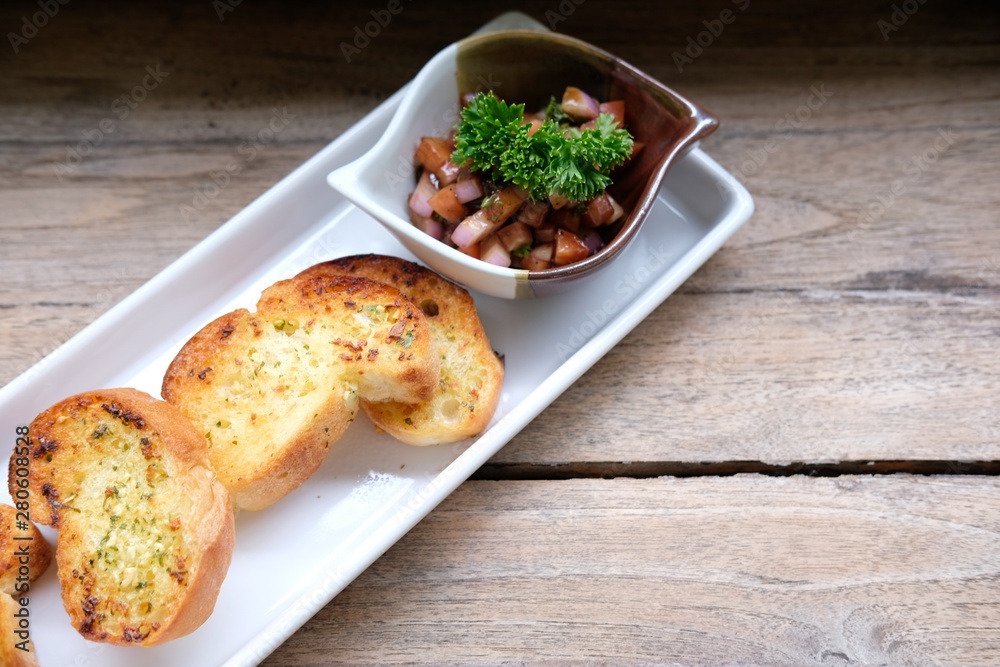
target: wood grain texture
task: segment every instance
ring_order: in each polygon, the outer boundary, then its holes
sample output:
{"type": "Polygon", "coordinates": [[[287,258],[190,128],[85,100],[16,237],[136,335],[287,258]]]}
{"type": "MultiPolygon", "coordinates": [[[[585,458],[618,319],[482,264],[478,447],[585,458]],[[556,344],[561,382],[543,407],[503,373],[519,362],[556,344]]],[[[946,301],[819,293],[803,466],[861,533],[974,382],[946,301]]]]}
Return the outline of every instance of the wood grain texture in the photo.
{"type": "Polygon", "coordinates": [[[885,459],[944,460],[992,460],[1000,458],[1000,418],[995,405],[1000,392],[1000,303],[995,293],[959,294],[862,289],[811,289],[792,292],[758,291],[748,294],[682,292],[673,296],[493,459],[497,463],[557,464],[578,461],[762,461],[774,464],[885,459]],[[595,409],[604,405],[619,405],[628,409],[595,409]]]}
{"type": "Polygon", "coordinates": [[[995,601],[1000,572],[1000,484],[995,479],[910,477],[772,478],[751,475],[720,479],[572,480],[561,482],[467,482],[296,634],[264,665],[389,664],[572,664],[971,665],[995,664],[999,657],[1000,609],[995,601]]]}
{"type": "MultiPolygon", "coordinates": [[[[892,3],[840,2],[622,2],[529,0],[509,5],[602,47],[654,75],[719,114],[723,127],[703,147],[748,187],[758,208],[754,218],[672,297],[508,445],[490,465],[542,479],[557,467],[566,474],[700,474],[784,466],[779,471],[855,472],[874,460],[877,470],[947,472],[939,477],[727,477],[469,482],[267,661],[269,665],[382,664],[997,664],[1000,487],[994,477],[961,477],[955,472],[995,472],[1000,455],[1000,232],[995,213],[1000,203],[1000,15],[991,2],[925,3],[885,40],[877,22],[891,19],[892,3]],[[673,58],[727,7],[737,18],[682,72],[673,58]]],[[[385,2],[241,3],[220,20],[211,2],[133,3],[69,3],[17,53],[0,44],[0,385],[8,382],[188,250],[399,88],[439,49],[474,30],[500,10],[485,3],[410,3],[351,63],[339,49],[385,2]],[[117,113],[150,67],[167,75],[124,118],[117,113]],[[241,149],[279,112],[289,124],[251,156],[241,149]],[[235,159],[240,173],[215,192],[211,175],[235,159]],[[89,151],[86,140],[106,119],[112,127],[89,151]]],[[[38,6],[27,2],[0,6],[0,32],[15,31],[38,6]]]]}

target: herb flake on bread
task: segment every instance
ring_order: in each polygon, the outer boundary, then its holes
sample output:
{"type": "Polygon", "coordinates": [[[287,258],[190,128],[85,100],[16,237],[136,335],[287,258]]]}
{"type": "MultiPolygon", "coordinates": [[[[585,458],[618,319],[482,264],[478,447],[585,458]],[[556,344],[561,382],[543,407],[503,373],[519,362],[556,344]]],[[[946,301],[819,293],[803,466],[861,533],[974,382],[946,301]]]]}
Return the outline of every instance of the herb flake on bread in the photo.
{"type": "Polygon", "coordinates": [[[161,395],[184,412],[209,441],[209,455],[216,472],[231,493],[237,508],[262,510],[297,488],[316,470],[356,416],[359,400],[418,402],[430,399],[439,385],[440,371],[426,316],[395,288],[363,278],[339,276],[299,277],[276,283],[263,292],[254,312],[235,310],[207,325],[185,344],[166,371],[161,395]]]}

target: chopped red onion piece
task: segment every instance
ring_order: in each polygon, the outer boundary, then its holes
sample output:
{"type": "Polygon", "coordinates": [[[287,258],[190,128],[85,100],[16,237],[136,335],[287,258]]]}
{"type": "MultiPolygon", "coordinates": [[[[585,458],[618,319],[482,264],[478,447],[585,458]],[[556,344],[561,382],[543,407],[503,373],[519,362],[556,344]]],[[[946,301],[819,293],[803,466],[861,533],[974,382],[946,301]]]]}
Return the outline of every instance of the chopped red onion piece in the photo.
{"type": "Polygon", "coordinates": [[[437,240],[441,241],[444,237],[444,225],[433,218],[427,217],[422,217],[414,221],[414,224],[417,228],[431,236],[437,240]]]}
{"type": "Polygon", "coordinates": [[[429,173],[425,170],[421,175],[416,188],[410,198],[409,203],[410,208],[420,217],[428,217],[432,215],[433,210],[429,203],[429,199],[436,193],[436,189],[430,179],[429,173]]]}
{"type": "Polygon", "coordinates": [[[466,180],[459,179],[455,184],[455,194],[459,202],[464,203],[477,199],[483,196],[483,190],[479,177],[473,176],[466,180]]]}
{"type": "Polygon", "coordinates": [[[466,247],[478,242],[501,225],[503,221],[494,221],[484,209],[480,209],[460,222],[455,229],[451,237],[457,246],[466,247]]]}
{"type": "Polygon", "coordinates": [[[488,235],[480,244],[481,253],[480,258],[481,260],[494,265],[502,267],[509,267],[511,264],[511,258],[509,253],[496,235],[488,235]]]}
{"type": "Polygon", "coordinates": [[[561,105],[563,112],[575,119],[581,121],[587,121],[595,119],[599,114],[599,105],[593,98],[583,91],[578,88],[570,86],[566,88],[563,96],[561,105]]]}

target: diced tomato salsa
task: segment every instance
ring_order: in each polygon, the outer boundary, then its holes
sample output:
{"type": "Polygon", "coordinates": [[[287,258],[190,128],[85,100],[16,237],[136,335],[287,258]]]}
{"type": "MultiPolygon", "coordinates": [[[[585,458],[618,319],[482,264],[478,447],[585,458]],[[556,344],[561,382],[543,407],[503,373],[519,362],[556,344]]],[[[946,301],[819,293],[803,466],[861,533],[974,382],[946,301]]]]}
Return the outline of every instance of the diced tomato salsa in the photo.
{"type": "MultiPolygon", "coordinates": [[[[451,162],[454,140],[425,136],[418,146],[415,157],[419,167],[417,184],[409,199],[410,218],[414,225],[436,238],[468,255],[499,266],[537,271],[581,261],[599,251],[606,244],[605,232],[625,215],[624,209],[606,190],[589,201],[574,202],[558,195],[539,201],[532,200],[525,191],[509,184],[495,182],[485,173],[475,172],[451,162]]],[[[599,113],[609,113],[623,128],[625,119],[625,103],[619,99],[600,103],[579,89],[569,86],[563,96],[561,110],[580,129],[591,128],[599,113]]],[[[524,117],[534,130],[545,120],[545,110],[524,117]]],[[[642,146],[636,142],[633,156],[642,146]]]]}

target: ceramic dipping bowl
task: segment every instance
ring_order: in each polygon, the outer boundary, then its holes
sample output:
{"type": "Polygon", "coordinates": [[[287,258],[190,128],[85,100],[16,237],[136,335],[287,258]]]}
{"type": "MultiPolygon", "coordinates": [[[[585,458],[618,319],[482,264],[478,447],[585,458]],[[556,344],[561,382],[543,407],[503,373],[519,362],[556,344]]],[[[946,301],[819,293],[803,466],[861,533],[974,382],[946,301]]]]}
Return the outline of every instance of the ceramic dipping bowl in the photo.
{"type": "Polygon", "coordinates": [[[461,284],[490,295],[506,298],[529,298],[549,295],[576,288],[600,276],[600,270],[620,255],[646,220],[671,164],[719,126],[716,118],[658,81],[615,56],[575,38],[539,30],[507,30],[471,36],[444,49],[425,65],[410,85],[384,135],[366,155],[328,175],[329,184],[385,226],[400,242],[430,268],[461,284]],[[536,271],[495,266],[469,256],[424,233],[410,223],[407,201],[415,186],[414,155],[422,136],[448,137],[459,118],[461,100],[464,94],[490,90],[509,103],[524,103],[526,112],[544,108],[552,95],[559,97],[567,86],[579,87],[597,100],[625,100],[625,127],[644,147],[631,162],[614,173],[610,193],[628,213],[605,232],[606,245],[590,257],[568,265],[536,271]]]}

